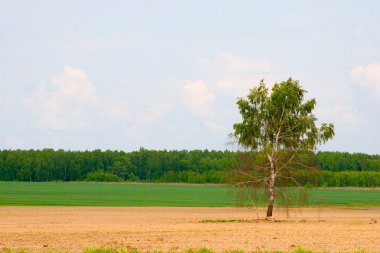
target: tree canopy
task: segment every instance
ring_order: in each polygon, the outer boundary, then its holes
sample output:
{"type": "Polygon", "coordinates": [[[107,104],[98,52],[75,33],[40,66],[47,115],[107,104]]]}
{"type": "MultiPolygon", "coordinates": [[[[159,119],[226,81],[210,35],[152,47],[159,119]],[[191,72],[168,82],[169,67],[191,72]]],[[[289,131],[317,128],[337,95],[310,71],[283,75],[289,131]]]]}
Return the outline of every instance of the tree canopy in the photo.
{"type": "Polygon", "coordinates": [[[267,217],[271,217],[276,194],[278,195],[284,192],[276,192],[276,180],[279,178],[285,179],[285,181],[294,180],[289,173],[288,169],[292,167],[292,163],[297,159],[296,153],[300,151],[314,151],[317,145],[325,142],[334,136],[334,128],[333,124],[322,123],[318,128],[316,124],[317,119],[313,113],[316,103],[315,99],[304,101],[306,91],[300,86],[298,81],[289,78],[288,80],[280,83],[275,83],[270,92],[262,79],[258,86],[250,90],[246,98],[238,98],[237,103],[243,121],[233,125],[234,132],[233,135],[237,140],[240,145],[248,150],[254,151],[259,154],[255,159],[259,160],[249,166],[240,167],[239,172],[248,178],[239,184],[244,190],[250,187],[260,188],[267,187],[267,192],[269,200],[267,213],[267,217]]]}
{"type": "MultiPolygon", "coordinates": [[[[43,149],[45,150],[0,150],[0,181],[75,181],[90,180],[95,172],[98,180],[105,179],[100,172],[111,173],[116,176],[116,181],[165,182],[204,183],[228,183],[244,152],[204,150],[178,150],[165,151],[140,149],[139,151],[127,152],[105,150],[78,151],[43,149]]],[[[298,170],[292,175],[300,185],[313,186],[347,186],[380,187],[380,155],[372,155],[357,153],[352,154],[344,152],[299,152],[297,155],[302,163],[299,168],[306,166],[316,169],[298,170]]],[[[294,182],[288,182],[288,186],[295,186],[294,182]]]]}
{"type": "Polygon", "coordinates": [[[303,102],[306,91],[299,86],[299,82],[289,78],[288,80],[274,85],[271,94],[262,79],[259,86],[250,90],[247,98],[239,98],[237,102],[243,122],[234,124],[234,135],[237,139],[239,144],[250,150],[267,152],[283,150],[314,150],[317,144],[321,144],[330,139],[334,136],[334,128],[333,124],[322,123],[319,129],[316,125],[317,119],[313,113],[317,101],[313,99],[303,102]]]}

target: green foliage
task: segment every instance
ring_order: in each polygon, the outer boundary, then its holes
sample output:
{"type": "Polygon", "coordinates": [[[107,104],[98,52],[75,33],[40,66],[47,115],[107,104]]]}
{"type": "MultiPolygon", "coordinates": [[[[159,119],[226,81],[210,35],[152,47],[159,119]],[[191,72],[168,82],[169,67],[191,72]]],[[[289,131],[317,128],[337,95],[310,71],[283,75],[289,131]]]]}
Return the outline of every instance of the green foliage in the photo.
{"type": "Polygon", "coordinates": [[[380,171],[365,171],[361,172],[355,171],[347,171],[335,172],[312,169],[310,170],[301,171],[294,173],[294,177],[298,182],[301,186],[322,187],[380,187],[380,171]]]}
{"type": "Polygon", "coordinates": [[[306,92],[299,84],[298,82],[290,78],[286,81],[274,84],[271,94],[262,79],[258,87],[252,88],[246,98],[239,98],[237,104],[242,118],[242,122],[233,125],[234,131],[233,135],[237,138],[238,143],[244,147],[251,150],[267,153],[274,151],[285,150],[313,150],[317,144],[322,143],[332,138],[334,134],[334,125],[323,123],[319,129],[315,124],[317,120],[313,113],[316,103],[315,98],[304,102],[304,96],[306,92]]]}
{"type": "Polygon", "coordinates": [[[229,171],[219,170],[210,170],[198,173],[190,170],[191,171],[169,171],[167,172],[156,181],[161,182],[166,182],[173,183],[177,182],[190,183],[217,183],[215,184],[225,183],[227,180],[227,178],[230,173],[229,171]]]}
{"type": "Polygon", "coordinates": [[[309,250],[301,249],[303,248],[299,247],[297,249],[292,252],[295,253],[313,253],[313,251],[309,250]]]}
{"type": "Polygon", "coordinates": [[[229,151],[222,151],[196,150],[188,151],[184,150],[180,151],[158,151],[142,149],[128,153],[117,151],[102,151],[98,150],[90,151],[69,151],[45,149],[43,150],[0,150],[0,180],[5,181],[55,181],[59,180],[66,181],[79,181],[84,179],[88,173],[96,171],[102,171],[113,174],[126,181],[160,181],[164,178],[170,178],[170,174],[165,176],[165,173],[174,173],[178,176],[173,180],[181,182],[187,178],[193,182],[197,181],[212,182],[222,182],[222,171],[230,169],[234,167],[237,161],[238,153],[229,151]],[[179,175],[186,170],[188,174],[179,175]],[[195,178],[202,174],[199,179],[195,178]],[[220,178],[215,179],[216,175],[220,178]]]}
{"type": "Polygon", "coordinates": [[[136,253],[141,252],[143,251],[134,250],[130,251],[132,250],[119,249],[105,248],[91,248],[83,251],[83,253],[136,253]]]}
{"type": "MultiPolygon", "coordinates": [[[[68,151],[46,149],[42,150],[0,150],[0,181],[83,181],[89,173],[99,171],[116,175],[115,181],[173,182],[192,183],[226,183],[231,176],[231,171],[236,165],[241,156],[241,152],[200,150],[186,151],[155,151],[142,149],[138,151],[128,153],[116,151],[68,151]]],[[[301,165],[297,170],[304,170],[295,175],[302,185],[319,186],[346,186],[379,187],[380,161],[380,155],[353,154],[338,152],[320,152],[316,154],[312,152],[298,152],[299,160],[308,168],[319,168],[323,170],[308,169],[301,165]],[[344,174],[335,174],[337,172],[344,174]]]]}
{"type": "Polygon", "coordinates": [[[237,219],[205,219],[207,220],[202,220],[201,223],[227,223],[244,222],[250,222],[249,220],[237,219]]]}
{"type": "Polygon", "coordinates": [[[271,217],[276,197],[280,198],[282,203],[287,204],[297,201],[306,201],[308,195],[300,188],[299,194],[287,195],[288,191],[282,189],[290,183],[295,182],[293,174],[301,157],[296,153],[314,151],[317,145],[326,142],[334,136],[334,128],[333,124],[322,123],[320,127],[316,126],[317,119],[313,113],[316,103],[315,99],[304,101],[306,91],[300,86],[298,82],[291,78],[280,83],[275,83],[270,93],[263,80],[258,86],[250,90],[246,98],[238,98],[237,104],[242,118],[242,122],[233,124],[234,131],[232,136],[236,138],[238,144],[250,151],[256,152],[258,156],[253,159],[244,159],[242,163],[237,166],[233,184],[239,188],[238,199],[250,199],[255,203],[261,202],[263,197],[268,199],[267,217],[271,217]],[[266,187],[267,191],[261,191],[266,187]]]}
{"type": "Polygon", "coordinates": [[[117,182],[122,181],[122,179],[115,175],[109,172],[99,171],[95,171],[93,172],[89,172],[84,179],[84,181],[97,182],[117,182]]]}
{"type": "Polygon", "coordinates": [[[317,157],[317,161],[318,161],[317,165],[321,168],[331,171],[380,171],[380,155],[370,155],[359,153],[355,153],[351,154],[346,152],[318,152],[317,157]]]}
{"type": "Polygon", "coordinates": [[[189,249],[183,252],[186,253],[211,253],[215,252],[207,248],[201,248],[199,249],[189,249]]]}

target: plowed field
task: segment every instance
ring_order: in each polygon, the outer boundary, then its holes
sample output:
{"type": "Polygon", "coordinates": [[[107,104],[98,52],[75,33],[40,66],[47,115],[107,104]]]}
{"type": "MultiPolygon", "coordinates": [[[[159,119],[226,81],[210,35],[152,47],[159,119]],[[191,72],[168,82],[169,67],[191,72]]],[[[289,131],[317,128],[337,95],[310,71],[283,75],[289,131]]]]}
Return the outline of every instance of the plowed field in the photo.
{"type": "Polygon", "coordinates": [[[372,252],[380,252],[380,207],[369,207],[345,209],[333,208],[323,208],[275,209],[275,221],[267,221],[262,219],[265,213],[265,209],[259,209],[257,214],[254,209],[234,208],[145,207],[0,207],[0,248],[23,249],[34,251],[44,251],[53,250],[77,252],[90,247],[105,247],[148,250],[180,250],[184,249],[206,247],[219,252],[232,249],[253,250],[277,250],[288,251],[300,246],[306,249],[336,251],[350,251],[362,249],[372,252]]]}

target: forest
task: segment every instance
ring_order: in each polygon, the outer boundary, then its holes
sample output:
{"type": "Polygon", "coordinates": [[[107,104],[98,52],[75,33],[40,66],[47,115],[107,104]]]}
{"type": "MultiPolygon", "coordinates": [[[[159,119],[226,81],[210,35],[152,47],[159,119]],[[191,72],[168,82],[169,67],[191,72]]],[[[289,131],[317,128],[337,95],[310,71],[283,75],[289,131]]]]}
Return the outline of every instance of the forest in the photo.
{"type": "MultiPolygon", "coordinates": [[[[0,150],[0,181],[34,181],[38,182],[49,181],[124,181],[157,182],[211,183],[228,183],[231,174],[241,158],[242,152],[236,151],[194,150],[189,151],[185,150],[159,151],[140,148],[140,150],[131,152],[115,151],[108,150],[104,151],[99,150],[87,151],[71,151],[47,149],[39,150],[0,150]]],[[[333,152],[301,152],[299,156],[305,166],[292,175],[303,186],[350,186],[373,187],[380,186],[380,155],[371,155],[359,153],[333,152]]]]}

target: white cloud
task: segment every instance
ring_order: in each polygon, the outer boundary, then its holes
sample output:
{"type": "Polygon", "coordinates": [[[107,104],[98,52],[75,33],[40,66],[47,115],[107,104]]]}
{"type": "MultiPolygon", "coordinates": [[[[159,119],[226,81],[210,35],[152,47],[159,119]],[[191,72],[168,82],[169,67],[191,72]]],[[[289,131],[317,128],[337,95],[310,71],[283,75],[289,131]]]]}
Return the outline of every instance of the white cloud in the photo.
{"type": "Polygon", "coordinates": [[[316,113],[318,117],[326,118],[331,119],[338,120],[338,122],[342,123],[346,126],[356,126],[362,123],[363,121],[362,117],[361,117],[357,108],[350,106],[344,105],[340,103],[336,103],[333,108],[321,108],[317,107],[316,109],[316,113]]]}
{"type": "MultiPolygon", "coordinates": [[[[237,77],[239,76],[231,77],[224,77],[217,81],[216,82],[219,88],[224,91],[231,93],[236,99],[236,97],[245,96],[248,94],[249,90],[259,85],[260,81],[264,78],[261,78],[253,75],[250,77],[237,77]]],[[[265,77],[264,82],[270,91],[272,89],[275,82],[276,81],[271,81],[273,77],[269,76],[266,79],[265,77]]]]}
{"type": "Polygon", "coordinates": [[[364,87],[374,92],[375,92],[379,99],[380,99],[380,63],[373,63],[366,66],[359,66],[355,67],[352,71],[352,78],[364,87]]]}
{"type": "Polygon", "coordinates": [[[242,96],[248,93],[249,89],[253,87],[254,84],[252,83],[254,79],[255,78],[246,78],[235,76],[225,76],[220,78],[221,79],[216,81],[217,84],[220,89],[226,92],[233,92],[235,97],[240,96],[242,96]]]}
{"type": "Polygon", "coordinates": [[[50,88],[53,88],[50,95],[54,96],[62,100],[72,99],[80,101],[89,100],[96,100],[96,89],[92,83],[88,79],[86,75],[82,70],[75,68],[69,67],[65,67],[63,75],[55,76],[51,78],[51,83],[50,88]]]}
{"type": "Polygon", "coordinates": [[[174,108],[172,104],[162,101],[157,103],[154,105],[145,105],[142,109],[141,107],[137,110],[136,110],[131,123],[127,125],[127,132],[134,135],[134,136],[146,138],[146,133],[141,130],[145,127],[153,124],[164,117],[166,113],[172,111],[174,108]]]}
{"type": "Polygon", "coordinates": [[[219,54],[213,58],[201,58],[198,63],[202,70],[206,75],[206,79],[208,83],[215,84],[220,91],[227,92],[235,97],[245,95],[251,87],[259,83],[261,79],[265,78],[265,80],[271,79],[272,64],[266,60],[241,58],[241,57],[230,53],[224,52],[219,54]]]}
{"type": "Polygon", "coordinates": [[[38,126],[42,128],[46,128],[54,130],[64,130],[78,125],[82,127],[85,125],[82,115],[82,107],[86,105],[92,105],[96,103],[96,90],[83,71],[79,69],[65,66],[63,74],[50,78],[49,82],[39,85],[37,92],[29,99],[27,101],[27,105],[32,109],[39,119],[38,126]]]}
{"type": "Polygon", "coordinates": [[[215,100],[215,94],[209,90],[209,89],[202,80],[197,80],[195,81],[191,81],[186,84],[184,88],[184,100],[188,108],[195,113],[195,114],[204,118],[204,124],[209,131],[213,132],[221,132],[225,130],[221,125],[217,123],[216,114],[212,107],[215,100]]]}
{"type": "Polygon", "coordinates": [[[230,115],[229,110],[235,107],[235,101],[237,97],[246,95],[250,89],[259,83],[262,78],[270,78],[268,73],[272,68],[270,62],[266,60],[245,58],[228,52],[222,52],[213,57],[203,57],[198,60],[198,65],[201,71],[202,80],[187,82],[184,88],[184,101],[187,107],[195,114],[202,117],[204,125],[210,132],[217,133],[226,133],[226,127],[221,123],[226,121],[226,117],[234,118],[235,114],[230,115]],[[226,102],[220,104],[222,100],[226,102]],[[215,97],[219,98],[218,102],[215,97]]]}
{"type": "Polygon", "coordinates": [[[185,101],[188,107],[194,112],[199,115],[204,116],[213,116],[214,113],[211,107],[214,100],[215,96],[207,87],[202,80],[195,80],[197,81],[192,81],[187,84],[184,88],[185,96],[185,101]]]}
{"type": "Polygon", "coordinates": [[[38,119],[37,127],[53,130],[84,129],[93,129],[96,125],[100,115],[115,117],[125,117],[129,115],[118,106],[114,105],[110,105],[99,99],[97,95],[95,86],[90,81],[84,71],[77,68],[69,67],[65,67],[62,74],[51,77],[48,82],[41,84],[33,96],[26,100],[26,104],[34,113],[38,119]]]}

